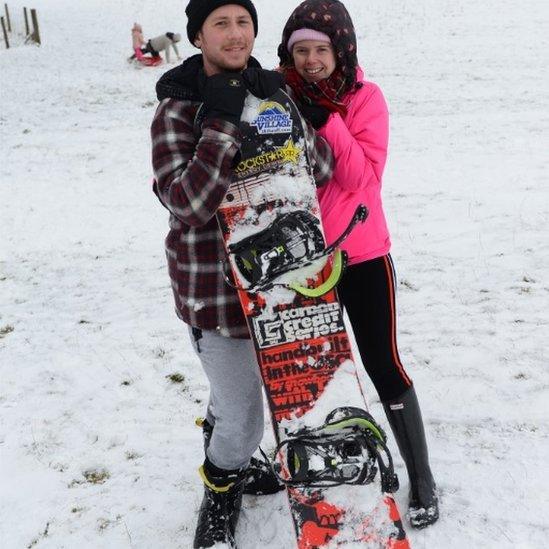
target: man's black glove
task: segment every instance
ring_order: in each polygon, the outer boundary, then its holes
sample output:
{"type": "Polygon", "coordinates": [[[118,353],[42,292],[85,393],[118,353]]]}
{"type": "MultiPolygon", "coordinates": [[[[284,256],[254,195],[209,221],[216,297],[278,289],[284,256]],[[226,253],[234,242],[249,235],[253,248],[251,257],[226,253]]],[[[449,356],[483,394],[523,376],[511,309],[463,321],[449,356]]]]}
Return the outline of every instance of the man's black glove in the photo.
{"type": "Polygon", "coordinates": [[[284,78],[282,74],[276,71],[267,70],[259,68],[252,67],[244,70],[242,74],[242,77],[247,88],[253,95],[261,99],[265,99],[273,95],[279,89],[284,87],[284,78]]]}
{"type": "Polygon", "coordinates": [[[220,73],[206,78],[203,85],[203,100],[204,118],[217,118],[239,125],[245,98],[247,93],[247,89],[240,73],[220,73]]]}
{"type": "Polygon", "coordinates": [[[305,119],[317,130],[326,124],[328,118],[331,113],[326,107],[320,105],[308,103],[299,103],[298,106],[299,110],[305,119]]]}

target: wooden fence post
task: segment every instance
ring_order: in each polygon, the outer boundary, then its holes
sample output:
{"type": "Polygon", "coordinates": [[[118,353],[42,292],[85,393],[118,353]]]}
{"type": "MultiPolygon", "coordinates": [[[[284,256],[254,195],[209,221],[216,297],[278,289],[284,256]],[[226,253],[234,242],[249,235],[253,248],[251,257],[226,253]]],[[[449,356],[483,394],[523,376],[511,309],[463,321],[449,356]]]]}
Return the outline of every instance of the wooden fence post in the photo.
{"type": "Polygon", "coordinates": [[[25,28],[25,36],[28,36],[30,33],[30,31],[28,19],[27,8],[25,7],[23,8],[24,12],[25,28]]]}
{"type": "Polygon", "coordinates": [[[31,17],[33,25],[33,38],[36,43],[41,44],[40,34],[36,9],[31,9],[31,17]]]}
{"type": "Polygon", "coordinates": [[[9,42],[5,24],[4,18],[2,15],[0,18],[3,32],[4,39],[6,44],[6,48],[9,49],[9,42]]]}
{"type": "Polygon", "coordinates": [[[7,25],[7,30],[11,33],[12,31],[11,24],[8,7],[7,3],[4,4],[5,8],[6,17],[7,25]]]}

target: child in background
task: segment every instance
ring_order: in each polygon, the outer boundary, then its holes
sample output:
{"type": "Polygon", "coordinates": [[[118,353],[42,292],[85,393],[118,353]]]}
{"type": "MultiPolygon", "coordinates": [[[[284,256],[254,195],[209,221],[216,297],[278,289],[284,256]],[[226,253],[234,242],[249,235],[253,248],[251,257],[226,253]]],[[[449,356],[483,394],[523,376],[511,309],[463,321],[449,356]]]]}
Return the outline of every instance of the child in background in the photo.
{"type": "Polygon", "coordinates": [[[146,42],[143,35],[143,31],[141,25],[135,22],[131,30],[132,38],[132,46],[134,53],[130,58],[130,60],[136,58],[141,60],[143,56],[142,47],[146,45],[146,42]]]}

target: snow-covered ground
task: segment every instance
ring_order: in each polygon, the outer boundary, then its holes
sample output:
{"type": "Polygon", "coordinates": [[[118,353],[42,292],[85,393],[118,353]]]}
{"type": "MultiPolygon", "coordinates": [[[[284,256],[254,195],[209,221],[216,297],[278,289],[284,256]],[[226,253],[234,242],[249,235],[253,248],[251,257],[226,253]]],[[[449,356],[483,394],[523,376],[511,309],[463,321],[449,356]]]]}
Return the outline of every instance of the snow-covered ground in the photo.
{"type": "MultiPolygon", "coordinates": [[[[43,45],[0,49],[0,548],[189,548],[202,489],[196,470],[202,459],[199,429],[192,424],[207,399],[207,383],[192,352],[184,325],[175,318],[163,251],[167,215],[150,190],[149,126],[156,105],[154,83],[167,67],[137,70],[127,64],[132,22],[141,22],[148,37],[168,31],[185,32],[184,2],[34,0],[32,7],[38,8],[43,45]]],[[[392,134],[384,197],[394,242],[393,255],[398,268],[401,352],[420,394],[441,498],[441,520],[429,530],[408,532],[414,548],[545,548],[549,534],[548,396],[549,286],[548,90],[549,6],[545,0],[392,0],[347,0],[359,36],[359,53],[367,74],[383,88],[390,106],[392,134]]],[[[241,549],[292,548],[290,521],[283,494],[262,498],[246,498],[238,536],[241,549]]],[[[297,2],[256,0],[261,26],[254,53],[265,66],[272,67],[283,23],[297,2]]],[[[9,0],[12,24],[23,29],[22,0],[9,0]]],[[[384,423],[381,407],[370,387],[373,413],[384,423]]],[[[405,474],[398,500],[405,509],[405,474]]],[[[183,42],[184,57],[195,51],[183,42]]]]}

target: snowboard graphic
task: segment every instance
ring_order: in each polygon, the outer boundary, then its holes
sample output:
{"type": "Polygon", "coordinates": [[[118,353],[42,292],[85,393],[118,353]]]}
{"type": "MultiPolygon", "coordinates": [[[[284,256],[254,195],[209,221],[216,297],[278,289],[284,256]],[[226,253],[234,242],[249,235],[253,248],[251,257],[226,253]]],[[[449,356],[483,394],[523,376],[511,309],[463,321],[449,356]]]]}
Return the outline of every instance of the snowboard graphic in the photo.
{"type": "MultiPolygon", "coordinates": [[[[281,89],[265,101],[248,94],[241,121],[242,148],[234,179],[217,214],[228,255],[227,281],[237,288],[257,355],[279,448],[276,466],[277,475],[285,481],[296,534],[296,548],[303,549],[330,547],[377,547],[403,549],[409,546],[394,499],[389,492],[394,487],[382,463],[372,457],[383,445],[382,436],[366,411],[366,402],[359,383],[341,309],[333,288],[343,267],[344,258],[325,245],[315,187],[306,153],[303,129],[295,104],[281,89]]],[[[366,215],[362,210],[350,223],[349,229],[366,215]]]]}

